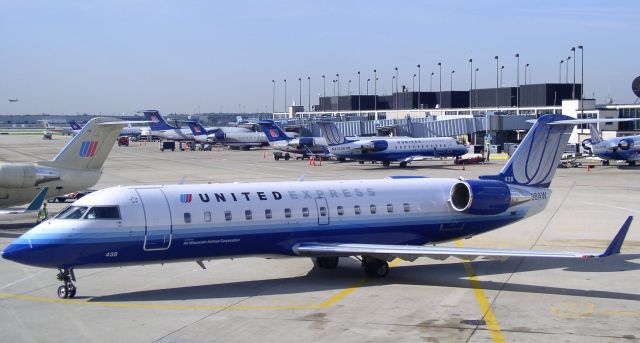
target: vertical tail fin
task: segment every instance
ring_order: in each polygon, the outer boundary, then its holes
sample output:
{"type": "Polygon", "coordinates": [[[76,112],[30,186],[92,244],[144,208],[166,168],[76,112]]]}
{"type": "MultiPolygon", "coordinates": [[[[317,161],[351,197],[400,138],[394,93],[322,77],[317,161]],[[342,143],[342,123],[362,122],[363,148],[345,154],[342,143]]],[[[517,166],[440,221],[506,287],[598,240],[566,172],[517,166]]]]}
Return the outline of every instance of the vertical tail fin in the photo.
{"type": "Polygon", "coordinates": [[[331,146],[349,142],[344,135],[333,122],[323,121],[318,122],[323,136],[327,142],[328,145],[331,146]]]}
{"type": "Polygon", "coordinates": [[[39,209],[44,201],[46,197],[46,195],[49,189],[49,187],[43,187],[41,190],[34,199],[25,210],[25,212],[35,211],[39,209]]]}
{"type": "Polygon", "coordinates": [[[207,132],[206,128],[202,126],[199,122],[195,121],[186,121],[187,124],[194,136],[200,136],[207,135],[207,132]]]}
{"type": "Polygon", "coordinates": [[[126,124],[126,122],[113,122],[113,118],[97,118],[91,119],[57,155],[52,161],[39,161],[38,164],[54,167],[69,169],[84,169],[97,170],[101,169],[115,142],[121,130],[126,124]]]}
{"type": "Polygon", "coordinates": [[[69,121],[70,127],[71,125],[72,130],[80,130],[83,128],[74,120],[70,120],[72,121],[69,121]]]}
{"type": "Polygon", "coordinates": [[[149,126],[152,131],[171,130],[176,128],[167,123],[157,110],[149,110],[147,111],[143,111],[144,116],[146,120],[150,121],[149,126]]]}
{"type": "Polygon", "coordinates": [[[283,140],[288,141],[292,139],[287,136],[285,132],[274,122],[269,120],[268,120],[258,122],[258,124],[263,132],[264,132],[269,142],[281,141],[283,140]]]}
{"type": "Polygon", "coordinates": [[[602,140],[601,134],[598,128],[596,123],[591,123],[589,124],[590,132],[590,140],[591,144],[596,144],[601,142],[602,140]]]}
{"type": "Polygon", "coordinates": [[[497,179],[512,184],[534,187],[548,188],[554,175],[565,147],[575,124],[573,118],[558,114],[548,114],[541,117],[537,120],[506,164],[498,175],[481,176],[480,179],[497,179]]]}

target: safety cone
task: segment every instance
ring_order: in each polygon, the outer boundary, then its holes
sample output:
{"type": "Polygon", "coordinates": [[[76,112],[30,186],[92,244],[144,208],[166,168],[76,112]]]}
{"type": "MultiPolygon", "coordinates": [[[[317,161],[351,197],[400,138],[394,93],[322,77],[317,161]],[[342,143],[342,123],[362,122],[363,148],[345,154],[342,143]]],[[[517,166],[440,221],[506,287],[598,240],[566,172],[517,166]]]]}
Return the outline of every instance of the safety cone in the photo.
{"type": "Polygon", "coordinates": [[[322,158],[321,157],[317,160],[319,160],[319,166],[322,166],[322,158]]]}
{"type": "Polygon", "coordinates": [[[462,169],[464,172],[465,168],[465,165],[463,161],[462,165],[462,169]]]}
{"type": "Polygon", "coordinates": [[[586,172],[590,172],[590,166],[591,165],[587,164],[586,172]]]}
{"type": "Polygon", "coordinates": [[[263,159],[267,158],[266,157],[266,152],[263,152],[263,159]]]}

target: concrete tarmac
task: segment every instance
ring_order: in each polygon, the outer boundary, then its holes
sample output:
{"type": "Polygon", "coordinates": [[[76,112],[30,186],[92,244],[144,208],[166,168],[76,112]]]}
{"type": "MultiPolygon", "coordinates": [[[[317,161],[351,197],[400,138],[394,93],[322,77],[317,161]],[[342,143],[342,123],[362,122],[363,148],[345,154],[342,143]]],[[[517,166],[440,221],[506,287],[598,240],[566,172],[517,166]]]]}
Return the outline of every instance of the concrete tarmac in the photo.
{"type": "MultiPolygon", "coordinates": [[[[452,257],[443,261],[421,258],[414,262],[396,262],[385,279],[367,279],[356,260],[343,258],[335,271],[314,270],[309,258],[269,259],[250,258],[205,262],[207,269],[203,271],[195,262],[115,268],[76,270],[78,295],[74,300],[58,300],[56,271],[29,267],[0,259],[0,333],[6,342],[343,342],[448,342],[523,341],[605,342],[640,341],[640,217],[632,225],[620,255],[601,260],[577,260],[514,258],[503,261],[480,259],[470,263],[452,257]]],[[[115,147],[105,165],[104,173],[96,188],[130,184],[171,184],[185,177],[187,183],[293,180],[373,179],[394,175],[471,178],[500,171],[505,161],[466,166],[465,170],[449,161],[416,162],[405,169],[368,164],[325,162],[313,168],[305,161],[275,161],[270,150],[234,151],[219,148],[212,151],[159,152],[157,143],[134,143],[129,147],[115,147]]],[[[605,248],[628,215],[640,216],[640,167],[612,166],[607,167],[559,169],[552,184],[553,195],[544,213],[473,239],[448,243],[453,246],[597,252],[605,248]]],[[[68,139],[56,135],[53,141],[44,141],[38,136],[0,136],[0,161],[28,161],[53,158],[68,139]]],[[[30,223],[0,224],[0,249],[34,224],[30,223]]],[[[51,212],[59,211],[65,204],[51,204],[51,212]]]]}

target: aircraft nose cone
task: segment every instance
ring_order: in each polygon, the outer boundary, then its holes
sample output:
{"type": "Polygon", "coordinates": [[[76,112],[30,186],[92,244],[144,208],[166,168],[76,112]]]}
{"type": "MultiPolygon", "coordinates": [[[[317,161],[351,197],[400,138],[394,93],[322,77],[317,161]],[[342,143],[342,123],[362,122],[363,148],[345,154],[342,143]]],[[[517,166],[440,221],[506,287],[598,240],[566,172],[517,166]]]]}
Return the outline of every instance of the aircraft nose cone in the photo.
{"type": "Polygon", "coordinates": [[[21,251],[25,249],[24,248],[16,245],[14,244],[10,244],[0,253],[2,257],[4,259],[16,262],[21,262],[17,259],[19,259],[19,255],[21,255],[21,251]]]}

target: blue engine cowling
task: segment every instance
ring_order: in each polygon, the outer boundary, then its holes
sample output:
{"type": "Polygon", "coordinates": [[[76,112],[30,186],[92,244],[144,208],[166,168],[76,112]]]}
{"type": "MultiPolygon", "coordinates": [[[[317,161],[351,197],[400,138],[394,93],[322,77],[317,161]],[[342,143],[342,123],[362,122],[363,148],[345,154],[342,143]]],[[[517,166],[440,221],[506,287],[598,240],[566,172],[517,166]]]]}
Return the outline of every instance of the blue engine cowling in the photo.
{"type": "Polygon", "coordinates": [[[627,150],[631,148],[634,144],[634,140],[633,139],[625,138],[626,139],[621,139],[618,144],[618,147],[622,150],[627,150]]]}
{"type": "Polygon", "coordinates": [[[363,144],[360,147],[363,152],[377,152],[386,150],[388,147],[388,142],[385,140],[373,140],[375,141],[370,141],[363,144]]]}
{"type": "Polygon", "coordinates": [[[511,193],[509,188],[504,182],[497,180],[467,180],[456,183],[451,189],[450,196],[450,203],[455,211],[479,215],[493,215],[501,213],[505,211],[509,208],[511,200],[511,193]]]}
{"type": "Polygon", "coordinates": [[[216,131],[218,132],[215,132],[214,136],[216,140],[224,140],[226,136],[224,132],[220,131],[216,131]]]}
{"type": "Polygon", "coordinates": [[[302,137],[298,139],[298,145],[301,147],[311,147],[315,145],[315,141],[313,137],[302,137]]]}

